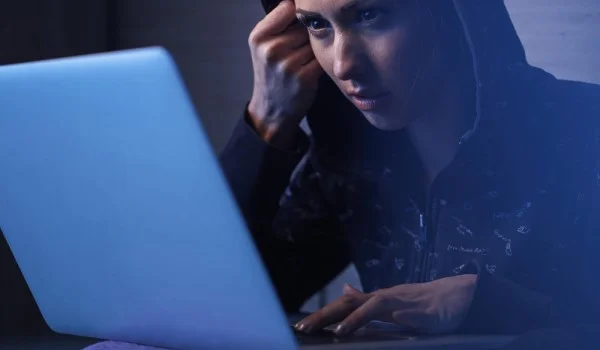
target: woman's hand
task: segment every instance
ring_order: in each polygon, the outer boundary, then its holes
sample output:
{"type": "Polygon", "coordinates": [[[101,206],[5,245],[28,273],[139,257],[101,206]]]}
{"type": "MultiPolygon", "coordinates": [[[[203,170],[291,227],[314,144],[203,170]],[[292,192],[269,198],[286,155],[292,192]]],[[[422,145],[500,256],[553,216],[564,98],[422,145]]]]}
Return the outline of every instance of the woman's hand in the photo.
{"type": "Polygon", "coordinates": [[[313,53],[307,31],[297,21],[295,14],[295,4],[290,0],[284,0],[261,21],[257,25],[250,34],[249,41],[254,73],[254,88],[252,97],[247,109],[255,128],[266,141],[284,146],[291,140],[297,131],[298,125],[313,103],[315,98],[319,80],[322,70],[313,53]]]}
{"type": "Polygon", "coordinates": [[[381,321],[394,323],[408,328],[420,333],[436,334],[453,332],[457,330],[465,316],[472,302],[476,281],[476,275],[461,275],[441,279],[430,282],[417,284],[407,284],[366,294],[346,285],[343,296],[301,321],[295,326],[297,330],[309,333],[336,323],[340,322],[334,332],[340,336],[348,335],[371,321],[381,321]]]}

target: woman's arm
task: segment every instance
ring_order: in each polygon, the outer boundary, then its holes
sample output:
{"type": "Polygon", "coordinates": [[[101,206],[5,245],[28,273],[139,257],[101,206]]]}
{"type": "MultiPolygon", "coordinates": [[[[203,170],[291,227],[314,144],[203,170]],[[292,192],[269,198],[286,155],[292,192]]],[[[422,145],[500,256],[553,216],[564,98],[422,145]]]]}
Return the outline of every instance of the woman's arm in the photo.
{"type": "MultiPolygon", "coordinates": [[[[460,330],[465,333],[512,334],[519,334],[536,329],[549,328],[561,328],[572,329],[582,326],[600,325],[600,303],[598,293],[600,284],[597,277],[579,281],[576,285],[569,283],[570,278],[564,279],[559,276],[555,277],[561,281],[547,281],[555,286],[552,290],[546,293],[538,292],[507,279],[481,272],[478,279],[472,303],[466,318],[462,324],[460,330]]],[[[583,275],[580,271],[573,271],[574,274],[583,275]]],[[[600,261],[596,260],[596,267],[600,261]]]]}
{"type": "MultiPolygon", "coordinates": [[[[527,259],[519,262],[518,271],[527,272],[520,277],[509,275],[502,277],[488,273],[485,269],[475,263],[471,264],[473,273],[477,273],[478,277],[472,303],[466,318],[461,327],[463,331],[471,333],[506,333],[517,334],[540,328],[572,328],[578,326],[600,325],[600,280],[597,275],[600,264],[600,255],[597,250],[600,245],[600,225],[599,188],[594,185],[576,192],[586,193],[585,200],[580,205],[588,212],[586,224],[571,225],[569,230],[549,230],[530,243],[535,245],[527,259]],[[560,247],[559,253],[552,247],[560,247]]],[[[553,204],[556,213],[571,205],[557,201],[553,204]]]]}
{"type": "Polygon", "coordinates": [[[332,217],[329,213],[319,185],[319,181],[309,161],[300,163],[302,159],[307,159],[308,137],[298,128],[298,142],[293,150],[284,150],[271,146],[260,138],[250,124],[247,112],[243,119],[238,123],[228,144],[220,156],[222,168],[277,290],[281,301],[288,313],[298,311],[302,304],[316,292],[322,288],[349,264],[349,259],[332,217]]]}

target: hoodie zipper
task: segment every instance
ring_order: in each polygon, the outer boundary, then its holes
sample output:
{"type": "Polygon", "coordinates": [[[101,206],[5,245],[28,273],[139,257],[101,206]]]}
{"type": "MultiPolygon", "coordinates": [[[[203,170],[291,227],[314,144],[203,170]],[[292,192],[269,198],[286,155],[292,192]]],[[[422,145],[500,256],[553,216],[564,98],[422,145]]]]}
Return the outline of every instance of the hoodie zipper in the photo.
{"type": "Polygon", "coordinates": [[[422,212],[419,215],[419,246],[420,248],[417,255],[417,263],[419,274],[415,276],[415,283],[421,283],[423,279],[423,275],[425,274],[426,264],[426,257],[428,249],[427,234],[427,226],[425,223],[425,216],[422,212]]]}
{"type": "MultiPolygon", "coordinates": [[[[430,195],[427,199],[424,213],[417,207],[419,215],[419,244],[420,248],[417,255],[416,267],[418,267],[419,273],[414,275],[413,282],[418,283],[428,282],[431,277],[431,272],[432,258],[435,254],[435,242],[437,234],[438,207],[439,201],[437,197],[430,195]]],[[[435,186],[432,185],[430,194],[434,193],[435,186]]]]}
{"type": "Polygon", "coordinates": [[[432,260],[435,255],[435,245],[437,236],[438,208],[439,204],[439,200],[436,198],[431,201],[431,205],[429,207],[429,211],[428,220],[425,224],[428,229],[427,232],[429,235],[427,238],[428,243],[427,250],[423,253],[425,254],[424,263],[424,272],[422,276],[422,282],[426,282],[430,281],[431,277],[432,260]]]}

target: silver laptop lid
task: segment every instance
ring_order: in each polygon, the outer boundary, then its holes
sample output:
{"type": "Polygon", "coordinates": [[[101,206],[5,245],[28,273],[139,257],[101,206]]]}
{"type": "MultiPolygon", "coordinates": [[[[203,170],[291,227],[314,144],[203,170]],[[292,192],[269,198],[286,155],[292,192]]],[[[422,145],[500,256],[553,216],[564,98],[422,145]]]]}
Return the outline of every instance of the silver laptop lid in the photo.
{"type": "Polygon", "coordinates": [[[211,147],[169,54],[161,48],[143,49],[0,67],[0,225],[46,321],[56,332],[176,348],[217,348],[290,349],[297,347],[275,293],[223,177],[211,147]]]}

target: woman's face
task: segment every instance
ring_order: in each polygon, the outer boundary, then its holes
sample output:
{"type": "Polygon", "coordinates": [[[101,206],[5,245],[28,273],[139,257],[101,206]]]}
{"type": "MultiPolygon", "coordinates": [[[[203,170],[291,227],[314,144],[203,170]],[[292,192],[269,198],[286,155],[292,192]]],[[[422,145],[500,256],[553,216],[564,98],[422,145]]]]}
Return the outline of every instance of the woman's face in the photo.
{"type": "Polygon", "coordinates": [[[325,71],[345,95],[364,115],[369,122],[379,129],[388,130],[399,130],[414,120],[415,113],[407,113],[405,103],[409,98],[416,77],[426,58],[431,52],[431,42],[422,31],[424,18],[419,11],[416,0],[295,0],[298,18],[308,29],[314,54],[325,71]]]}

